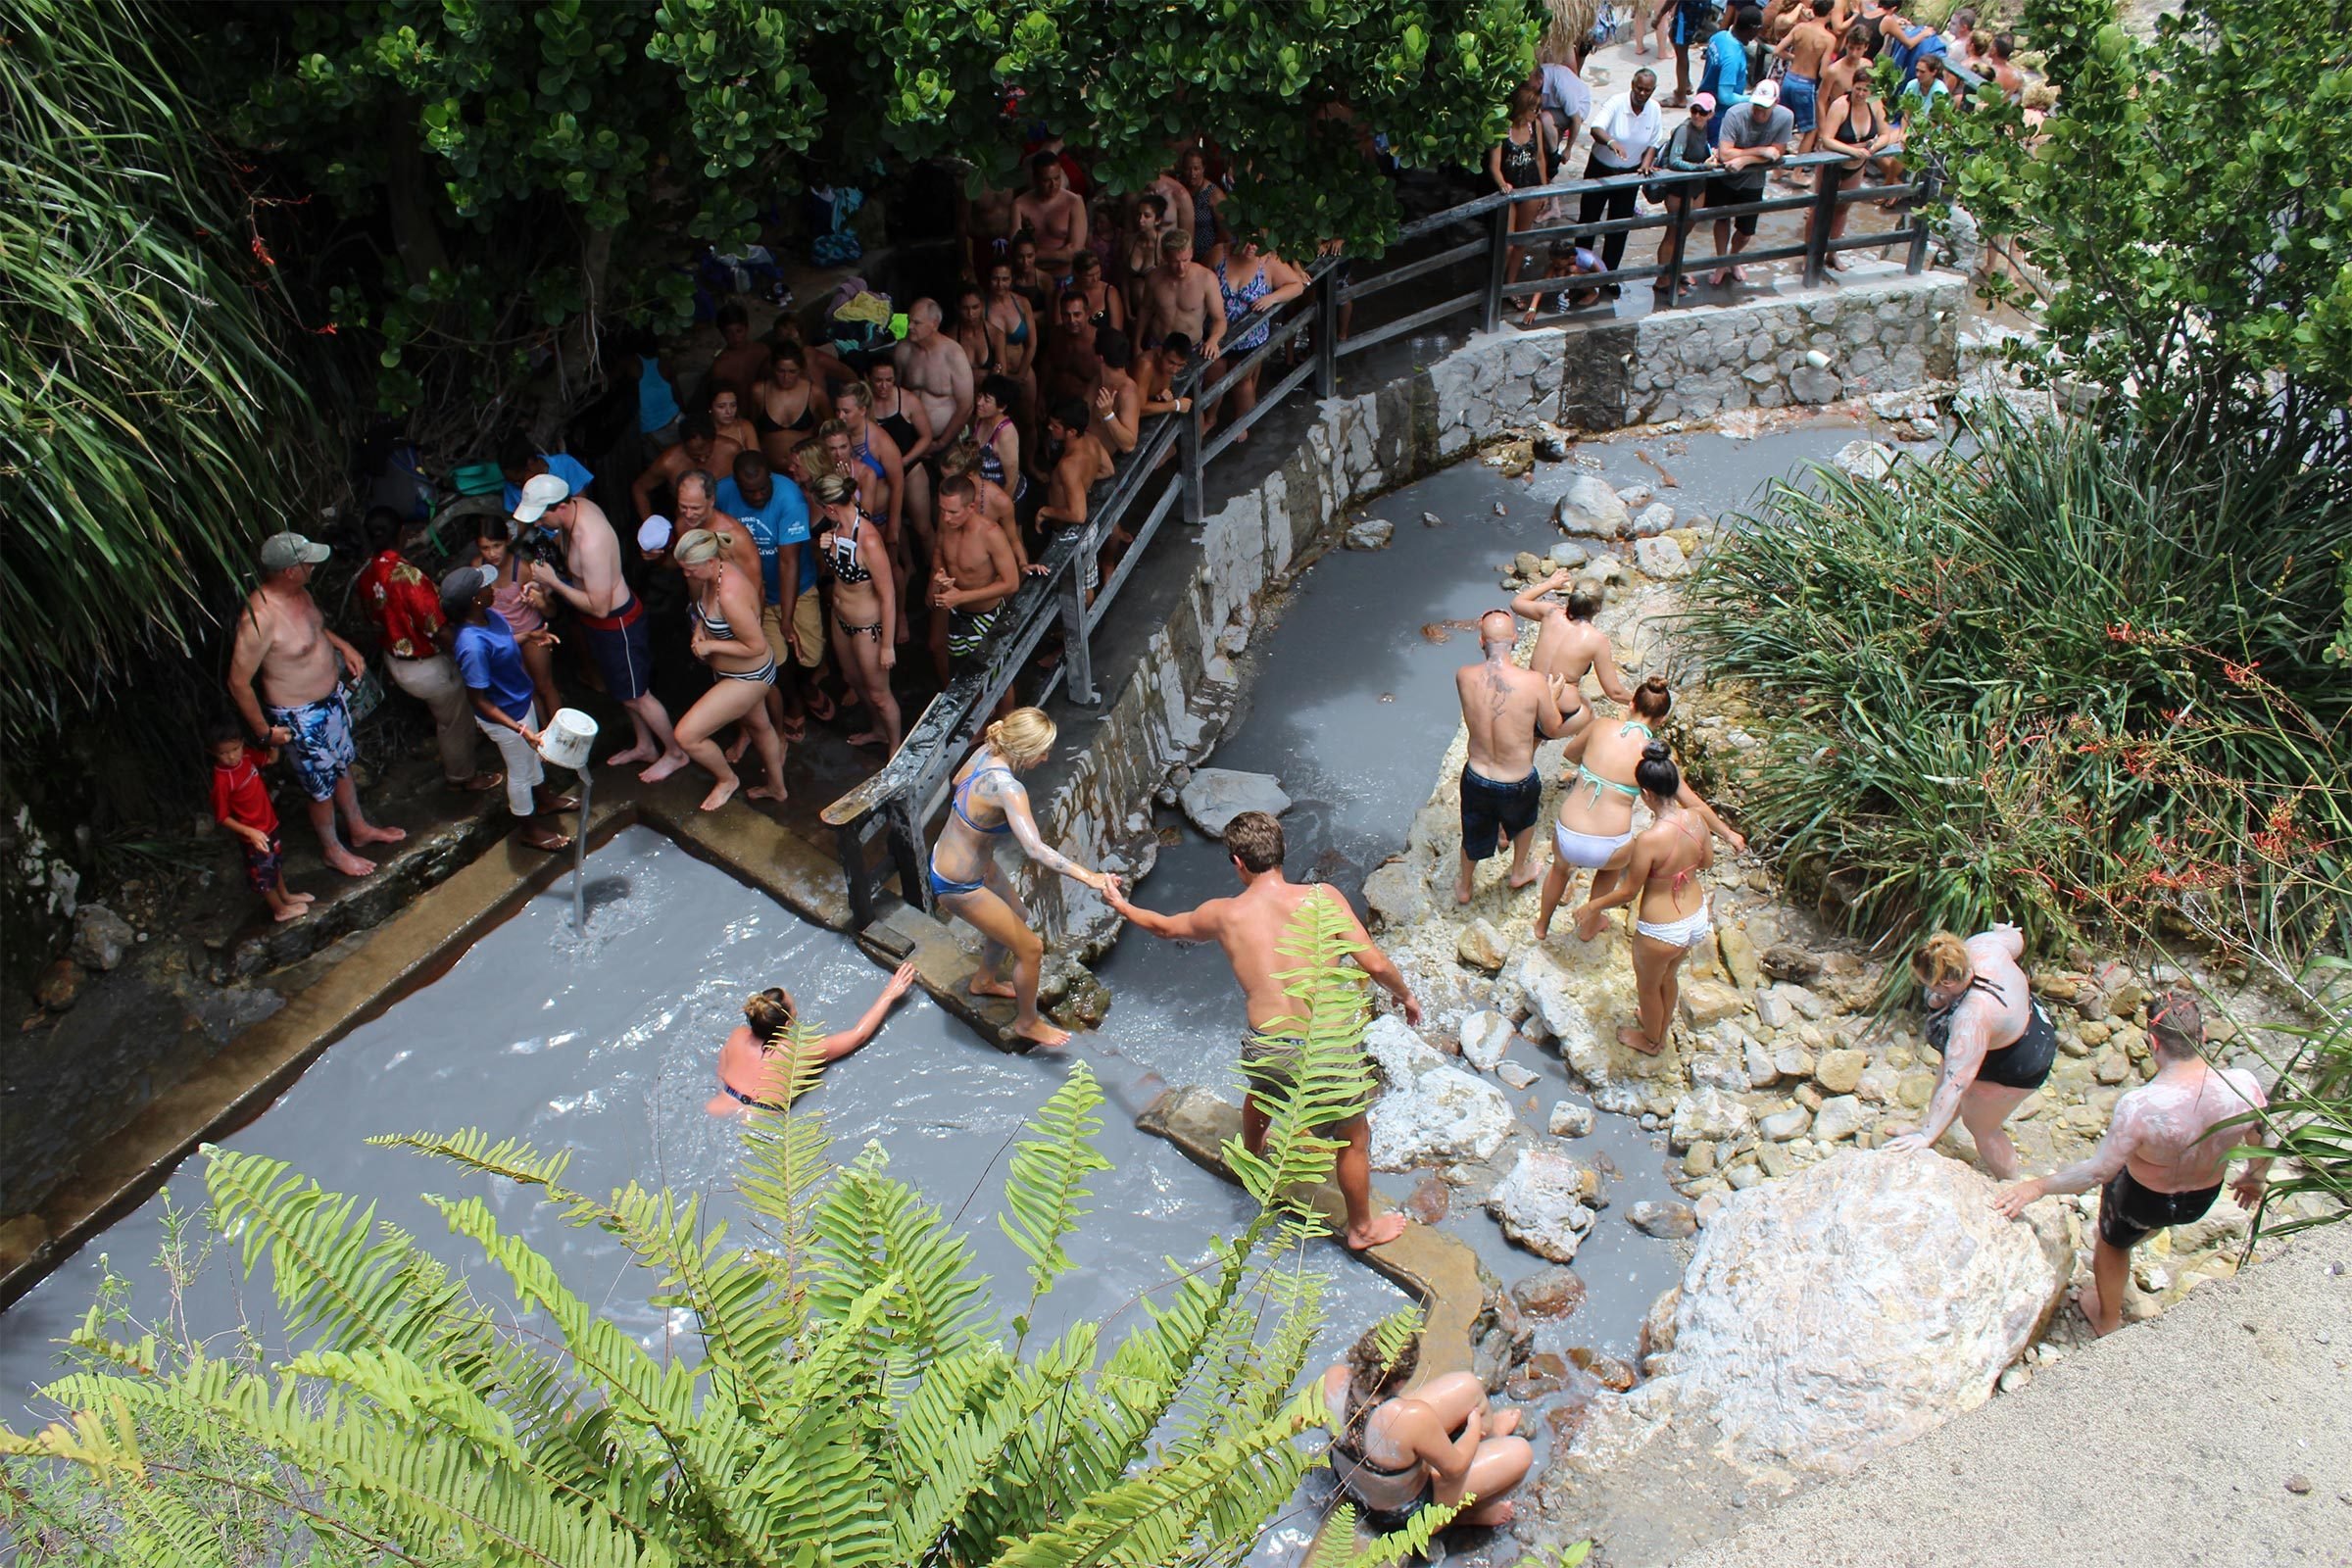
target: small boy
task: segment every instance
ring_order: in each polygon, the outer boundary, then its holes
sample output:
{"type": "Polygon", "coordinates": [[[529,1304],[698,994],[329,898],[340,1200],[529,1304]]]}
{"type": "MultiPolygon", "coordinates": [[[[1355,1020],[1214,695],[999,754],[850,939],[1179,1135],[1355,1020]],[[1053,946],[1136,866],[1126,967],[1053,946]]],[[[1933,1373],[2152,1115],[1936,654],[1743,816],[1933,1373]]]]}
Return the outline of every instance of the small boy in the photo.
{"type": "MultiPolygon", "coordinates": [[[[1606,270],[1602,261],[1594,252],[1579,244],[1572,236],[1553,240],[1549,245],[1545,280],[1599,273],[1606,270]]],[[[1571,292],[1564,290],[1557,296],[1556,309],[1561,314],[1592,304],[1600,296],[1597,287],[1571,292]]],[[[1523,326],[1533,323],[1542,303],[1541,293],[1530,296],[1521,322],[1523,326]]]]}
{"type": "Polygon", "coordinates": [[[293,893],[283,885],[282,849],[277,836],[278,818],[259,767],[274,760],[274,753],[249,748],[238,720],[224,717],[214,724],[207,737],[213,760],[212,798],[215,819],[243,842],[249,883],[265,900],[278,923],[298,919],[314,903],[314,895],[293,893]]]}

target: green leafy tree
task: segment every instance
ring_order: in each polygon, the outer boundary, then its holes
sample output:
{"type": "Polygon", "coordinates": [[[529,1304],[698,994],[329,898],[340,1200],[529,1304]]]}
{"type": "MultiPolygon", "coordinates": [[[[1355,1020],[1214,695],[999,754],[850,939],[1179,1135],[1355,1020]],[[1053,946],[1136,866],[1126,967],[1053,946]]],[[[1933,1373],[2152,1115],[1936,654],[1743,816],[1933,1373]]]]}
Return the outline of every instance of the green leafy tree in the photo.
{"type": "Polygon", "coordinates": [[[203,136],[204,114],[177,86],[189,65],[178,49],[156,46],[122,0],[6,0],[0,7],[0,507],[11,533],[0,582],[0,643],[11,677],[0,687],[0,733],[13,748],[42,747],[64,718],[105,692],[144,656],[188,654],[215,623],[258,538],[283,520],[303,486],[296,469],[315,434],[312,406],[272,337],[265,253],[247,251],[253,235],[228,170],[203,136]]]}
{"type": "Polygon", "coordinates": [[[2021,23],[2031,42],[2044,49],[2059,102],[2034,135],[2017,105],[1987,104],[1977,113],[1939,117],[1927,145],[1955,180],[1954,197],[1991,231],[2015,234],[2055,288],[2039,312],[2047,369],[2111,393],[2148,427],[2173,431],[2191,450],[2216,439],[2247,440],[2294,460],[2341,464],[2352,443],[2341,413],[2352,398],[2352,60],[2344,45],[2352,15],[2340,2],[2315,10],[2283,0],[2196,0],[2157,22],[2154,38],[2136,42],[2117,24],[2114,0],[2029,0],[2021,23]]]}
{"type": "MultiPolygon", "coordinates": [[[[802,1097],[815,1079],[817,1029],[804,1022],[783,1042],[779,1114],[748,1129],[743,1179],[754,1240],[704,1222],[699,1199],[628,1186],[599,1199],[564,1185],[564,1159],[473,1133],[383,1139],[529,1191],[572,1223],[615,1236],[656,1284],[654,1301],[698,1325],[700,1357],[661,1360],[601,1315],[478,1198],[430,1200],[449,1225],[503,1272],[512,1304],[489,1303],[371,1210],[269,1159],[209,1150],[211,1202],[250,1273],[264,1262],[298,1347],[283,1359],[211,1358],[188,1345],[111,1339],[97,1311],[75,1341],[87,1364],[45,1391],[68,1414],[33,1435],[0,1437],[15,1469],[0,1497],[17,1522],[112,1563],[227,1564],[258,1542],[286,1558],[428,1564],[655,1565],[1170,1565],[1237,1561],[1314,1458],[1296,1439],[1322,1418],[1319,1387],[1296,1392],[1319,1318],[1320,1276],[1299,1267],[1298,1248],[1320,1228],[1302,1195],[1329,1175],[1334,1145],[1310,1130],[1352,1108],[1365,1009],[1361,974],[1340,961],[1346,935],[1313,905],[1292,937],[1304,1070],[1278,1099],[1263,1157],[1226,1151],[1260,1208],[1246,1230],[1144,1301],[1131,1327],[1087,1319],[1033,1347],[1038,1309],[1071,1266],[1064,1244],[1086,1212],[1102,1092],[1082,1062],[1042,1107],[1012,1159],[1001,1223],[1030,1262],[1021,1304],[1001,1322],[964,1241],[868,1148],[839,1168],[802,1097]],[[62,1459],[89,1486],[77,1501],[14,1477],[62,1459]]],[[[1350,1564],[1393,1563],[1423,1546],[1451,1511],[1435,1508],[1350,1564]]]]}

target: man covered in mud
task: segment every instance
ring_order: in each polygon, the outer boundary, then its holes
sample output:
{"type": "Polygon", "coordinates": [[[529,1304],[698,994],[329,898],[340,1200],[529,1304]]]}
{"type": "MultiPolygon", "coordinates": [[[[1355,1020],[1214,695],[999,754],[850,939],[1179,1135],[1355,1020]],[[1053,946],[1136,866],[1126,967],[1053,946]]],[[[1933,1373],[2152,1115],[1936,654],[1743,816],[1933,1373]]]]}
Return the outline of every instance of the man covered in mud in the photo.
{"type": "Polygon", "coordinates": [[[1521,668],[1513,662],[1516,623],[1510,611],[1486,612],[1478,623],[1484,659],[1457,670],[1456,683],[1466,729],[1467,753],[1460,778],[1461,852],[1455,899],[1466,906],[1472,899],[1476,863],[1494,855],[1506,838],[1513,851],[1508,883],[1514,890],[1531,884],[1539,874],[1530,858],[1533,829],[1541,810],[1542,781],[1533,761],[1540,739],[1561,735],[1566,725],[1559,704],[1568,687],[1558,675],[1521,668]]]}
{"type": "Polygon", "coordinates": [[[1589,671],[1597,678],[1605,696],[1621,705],[1631,705],[1632,695],[1616,662],[1610,639],[1593,621],[1605,602],[1605,589],[1596,581],[1578,582],[1570,591],[1564,605],[1548,596],[1574,580],[1570,570],[1562,568],[1532,584],[1511,602],[1513,615],[1538,622],[1540,630],[1530,662],[1534,671],[1561,677],[1569,689],[1560,695],[1564,718],[1577,728],[1592,718],[1590,705],[1583,700],[1582,683],[1589,671]]]}
{"type": "MultiPolygon", "coordinates": [[[[2268,1103],[2262,1087],[2249,1071],[2213,1066],[2202,1056],[2203,1024],[2197,999],[2176,990],[2161,999],[2148,1024],[2151,1049],[2159,1069],[2153,1080],[2119,1099],[2106,1136],[2089,1156],[2051,1175],[2014,1183],[1995,1197],[1994,1207],[2012,1219],[2045,1194],[2080,1194],[2099,1185],[2101,1194],[2091,1283],[2080,1293],[2077,1302],[2096,1333],[2104,1337],[2119,1327],[2132,1248],[2156,1230],[2192,1221],[2204,1215],[2221,1192],[2229,1154],[2242,1140],[2230,1124],[2268,1103]]],[[[2259,1204],[2271,1162],[2267,1157],[2251,1160],[2230,1184],[2239,1204],[2250,1211],[2259,1204]]]]}
{"type": "MultiPolygon", "coordinates": [[[[1396,965],[1373,944],[1346,901],[1326,886],[1292,884],[1283,873],[1284,836],[1280,823],[1266,812],[1243,811],[1229,821],[1222,836],[1243,890],[1236,896],[1209,901],[1183,914],[1163,914],[1132,905],[1114,878],[1104,895],[1114,909],[1137,927],[1166,940],[1219,943],[1244,993],[1249,1027],[1243,1037],[1241,1066],[1249,1087],[1243,1105],[1244,1142],[1252,1152],[1261,1152],[1271,1121],[1258,1097],[1289,1085],[1302,1042],[1280,1031],[1297,1025],[1300,1005],[1279,976],[1296,965],[1278,950],[1295,915],[1310,899],[1322,899],[1346,928],[1357,965],[1396,1000],[1408,1024],[1419,1023],[1420,1007],[1396,965]]],[[[1363,1097],[1351,1116],[1320,1131],[1346,1142],[1337,1158],[1336,1176],[1348,1208],[1345,1244],[1353,1250],[1387,1244],[1401,1235],[1407,1222],[1401,1212],[1372,1213],[1367,1114],[1372,1086],[1368,1065],[1360,1065],[1363,1097]]]]}

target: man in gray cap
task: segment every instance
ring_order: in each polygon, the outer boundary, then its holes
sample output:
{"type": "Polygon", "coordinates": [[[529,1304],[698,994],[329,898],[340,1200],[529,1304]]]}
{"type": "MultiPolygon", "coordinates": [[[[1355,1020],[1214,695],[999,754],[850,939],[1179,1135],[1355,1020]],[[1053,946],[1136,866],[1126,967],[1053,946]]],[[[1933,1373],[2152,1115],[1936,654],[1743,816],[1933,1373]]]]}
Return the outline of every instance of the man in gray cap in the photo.
{"type": "Polygon", "coordinates": [[[352,849],[405,840],[405,829],[374,826],[366,818],[349,771],[356,755],[343,682],[361,676],[366,661],[355,647],[328,629],[307,587],[316,566],[327,559],[329,548],[291,531],[268,537],[260,550],[261,583],[248,597],[238,627],[227,684],[230,697],[249,732],[258,741],[282,748],[308,800],[308,811],[328,866],[346,875],[363,876],[377,868],[352,849]],[[337,835],[338,809],[350,837],[351,849],[337,835]],[[253,686],[259,675],[260,702],[253,686]]]}
{"type": "MultiPolygon", "coordinates": [[[[470,698],[476,723],[504,758],[507,796],[524,844],[550,852],[568,848],[573,840],[542,816],[578,808],[577,800],[559,797],[547,786],[537,750],[541,726],[549,716],[535,712],[535,685],[520,656],[520,643],[504,616],[492,608],[497,574],[491,567],[474,565],[458,567],[443,577],[439,589],[442,612],[454,628],[453,657],[470,698]]],[[[524,633],[524,640],[552,643],[555,636],[543,628],[524,633]]]]}

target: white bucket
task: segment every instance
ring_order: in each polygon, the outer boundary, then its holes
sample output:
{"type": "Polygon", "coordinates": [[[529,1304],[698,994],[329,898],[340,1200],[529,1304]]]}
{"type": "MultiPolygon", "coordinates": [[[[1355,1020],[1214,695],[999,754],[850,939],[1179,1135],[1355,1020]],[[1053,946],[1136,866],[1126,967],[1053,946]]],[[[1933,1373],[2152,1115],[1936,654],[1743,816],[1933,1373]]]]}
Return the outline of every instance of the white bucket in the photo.
{"type": "Polygon", "coordinates": [[[577,710],[565,708],[559,710],[543,729],[539,751],[543,760],[554,765],[576,770],[585,767],[588,763],[593,743],[598,733],[598,724],[589,714],[577,710]]]}

